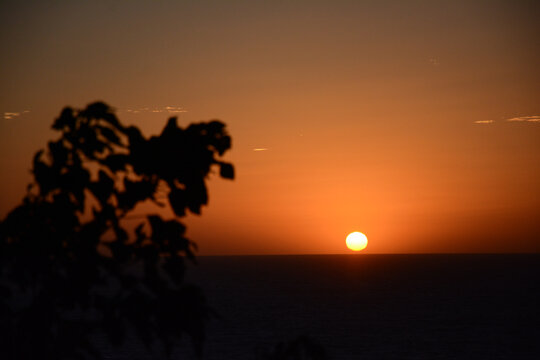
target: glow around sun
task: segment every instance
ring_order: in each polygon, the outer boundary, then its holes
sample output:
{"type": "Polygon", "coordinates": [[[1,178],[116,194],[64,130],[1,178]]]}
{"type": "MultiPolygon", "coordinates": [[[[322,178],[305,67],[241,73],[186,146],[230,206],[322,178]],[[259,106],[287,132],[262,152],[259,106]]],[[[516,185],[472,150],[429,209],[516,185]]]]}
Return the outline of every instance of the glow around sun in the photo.
{"type": "Polygon", "coordinates": [[[355,251],[360,251],[366,248],[368,241],[367,236],[360,232],[352,232],[347,236],[346,240],[346,244],[349,249],[355,251]]]}

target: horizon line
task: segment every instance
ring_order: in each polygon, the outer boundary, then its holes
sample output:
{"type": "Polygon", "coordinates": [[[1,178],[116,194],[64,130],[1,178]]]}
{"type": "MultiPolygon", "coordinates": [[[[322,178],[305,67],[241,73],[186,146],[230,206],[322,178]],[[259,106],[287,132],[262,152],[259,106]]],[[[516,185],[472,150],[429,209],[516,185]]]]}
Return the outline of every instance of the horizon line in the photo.
{"type": "Polygon", "coordinates": [[[196,255],[196,257],[246,257],[251,256],[255,257],[260,256],[365,256],[376,255],[374,256],[383,255],[457,255],[478,255],[482,256],[489,255],[540,255],[540,251],[533,252],[438,252],[428,253],[430,252],[422,253],[359,253],[330,253],[326,254],[322,253],[297,253],[299,254],[285,253],[281,254],[277,253],[267,254],[212,254],[196,255]]]}

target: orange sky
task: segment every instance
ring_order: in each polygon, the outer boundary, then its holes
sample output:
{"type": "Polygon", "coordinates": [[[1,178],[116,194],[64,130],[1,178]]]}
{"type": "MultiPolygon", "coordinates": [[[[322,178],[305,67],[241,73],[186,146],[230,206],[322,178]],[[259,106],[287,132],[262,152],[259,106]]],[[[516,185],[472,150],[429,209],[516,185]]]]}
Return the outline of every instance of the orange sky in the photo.
{"type": "Polygon", "coordinates": [[[247,1],[150,2],[136,1],[28,2],[3,1],[0,5],[0,43],[3,55],[0,64],[0,219],[19,202],[31,177],[28,172],[33,154],[55,135],[49,127],[64,105],[80,107],[100,98],[116,108],[121,121],[137,125],[147,134],[159,133],[171,111],[177,111],[181,124],[218,118],[226,122],[233,139],[233,150],[225,157],[236,165],[237,180],[209,179],[210,203],[201,216],[187,218],[189,237],[200,245],[200,254],[345,253],[345,235],[354,230],[365,232],[370,241],[366,253],[471,252],[540,252],[540,22],[540,5],[534,1],[275,1],[247,1]]]}

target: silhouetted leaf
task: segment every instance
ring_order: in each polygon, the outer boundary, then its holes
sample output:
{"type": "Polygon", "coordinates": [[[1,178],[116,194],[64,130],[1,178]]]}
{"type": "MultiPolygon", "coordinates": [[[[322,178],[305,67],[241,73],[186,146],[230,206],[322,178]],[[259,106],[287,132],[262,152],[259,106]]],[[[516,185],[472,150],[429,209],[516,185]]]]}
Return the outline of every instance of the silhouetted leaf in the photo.
{"type": "Polygon", "coordinates": [[[202,205],[206,205],[208,201],[207,190],[206,192],[206,187],[202,179],[197,179],[197,181],[190,183],[186,189],[187,199],[187,205],[190,211],[196,214],[200,214],[200,210],[202,205]]]}
{"type": "Polygon", "coordinates": [[[64,146],[62,138],[58,141],[54,142],[50,141],[48,144],[50,154],[52,159],[53,167],[59,168],[65,165],[68,159],[68,149],[64,146]]]}
{"type": "Polygon", "coordinates": [[[88,187],[90,183],[90,175],[89,171],[79,165],[75,165],[71,166],[68,166],[64,169],[68,170],[59,176],[59,186],[63,189],[68,190],[73,196],[76,202],[77,210],[82,211],[84,210],[85,200],[86,197],[84,193],[84,189],[88,187]]]}
{"type": "Polygon", "coordinates": [[[60,115],[55,121],[52,126],[53,129],[58,130],[73,130],[76,120],[73,114],[73,109],[69,107],[65,107],[62,111],[60,115]]]}
{"type": "Polygon", "coordinates": [[[125,171],[129,160],[129,156],[125,154],[112,154],[101,160],[100,161],[103,165],[107,166],[112,172],[125,171]]]}
{"type": "Polygon", "coordinates": [[[169,137],[174,136],[179,129],[177,123],[177,118],[175,117],[170,117],[168,121],[162,132],[160,136],[161,138],[165,138],[169,137]]]}
{"type": "Polygon", "coordinates": [[[155,192],[156,184],[149,180],[130,181],[127,177],[124,180],[124,186],[125,190],[117,194],[118,206],[122,209],[127,210],[131,210],[138,202],[150,199],[152,198],[155,192]]]}
{"type": "Polygon", "coordinates": [[[220,165],[220,176],[224,178],[230,179],[234,179],[234,168],[231,164],[222,162],[218,165],[220,165]]]}
{"type": "Polygon", "coordinates": [[[106,104],[102,102],[95,102],[89,105],[88,105],[86,109],[82,110],[79,114],[81,116],[90,119],[88,120],[94,119],[98,119],[107,117],[111,112],[111,108],[106,104]]]}
{"type": "Polygon", "coordinates": [[[231,140],[230,136],[223,136],[218,138],[215,142],[215,148],[220,156],[222,156],[227,150],[231,148],[231,140]]]}
{"type": "Polygon", "coordinates": [[[44,151],[39,151],[34,157],[34,167],[33,171],[36,181],[40,187],[40,191],[42,195],[45,195],[58,186],[59,173],[49,166],[40,160],[41,155],[44,151]]]}
{"type": "Polygon", "coordinates": [[[90,183],[88,187],[101,204],[106,203],[109,198],[112,194],[114,190],[114,182],[103,170],[99,170],[99,176],[98,181],[94,181],[90,183]]]}
{"type": "Polygon", "coordinates": [[[120,144],[120,139],[118,135],[111,129],[107,127],[103,126],[99,126],[98,128],[100,133],[110,142],[117,145],[120,144]]]}
{"type": "Polygon", "coordinates": [[[170,191],[168,195],[171,206],[174,212],[177,216],[184,216],[185,214],[185,209],[187,206],[187,198],[183,189],[179,189],[175,187],[173,187],[170,191]]]}

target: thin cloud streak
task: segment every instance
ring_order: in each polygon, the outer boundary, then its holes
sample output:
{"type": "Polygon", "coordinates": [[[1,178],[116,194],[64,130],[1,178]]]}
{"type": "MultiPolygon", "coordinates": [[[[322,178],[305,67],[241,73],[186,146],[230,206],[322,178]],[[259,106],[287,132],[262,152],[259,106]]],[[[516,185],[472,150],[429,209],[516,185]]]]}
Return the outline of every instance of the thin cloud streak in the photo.
{"type": "Polygon", "coordinates": [[[494,122],[493,120],[477,120],[479,121],[474,121],[475,124],[490,124],[494,122]]]}
{"type": "Polygon", "coordinates": [[[183,108],[184,107],[178,106],[166,106],[162,107],[154,107],[128,108],[122,109],[119,111],[124,111],[126,112],[135,114],[140,113],[167,113],[171,114],[174,113],[184,113],[188,111],[183,108]]]}
{"type": "MultiPolygon", "coordinates": [[[[502,121],[508,122],[517,123],[522,123],[526,122],[533,123],[540,123],[540,115],[532,115],[528,116],[522,116],[510,118],[502,121]]],[[[495,122],[494,120],[478,120],[473,122],[476,124],[491,124],[495,122]]]]}
{"type": "Polygon", "coordinates": [[[540,122],[540,115],[534,115],[530,116],[523,116],[511,118],[506,120],[506,121],[511,122],[540,122]]]}
{"type": "Polygon", "coordinates": [[[4,112],[3,115],[3,119],[6,120],[12,120],[30,112],[29,110],[25,110],[21,112],[4,112]]]}

